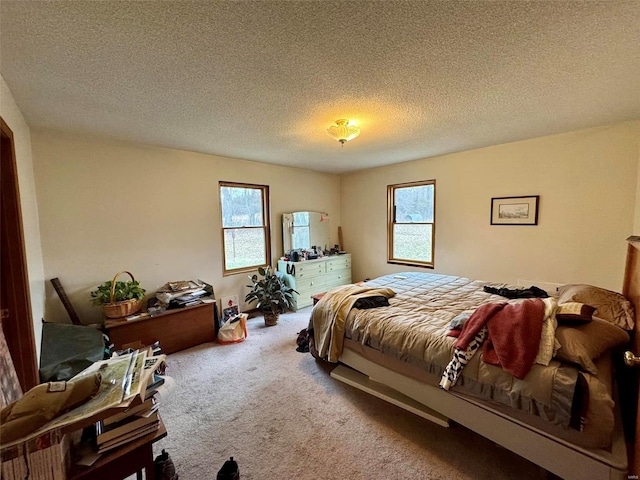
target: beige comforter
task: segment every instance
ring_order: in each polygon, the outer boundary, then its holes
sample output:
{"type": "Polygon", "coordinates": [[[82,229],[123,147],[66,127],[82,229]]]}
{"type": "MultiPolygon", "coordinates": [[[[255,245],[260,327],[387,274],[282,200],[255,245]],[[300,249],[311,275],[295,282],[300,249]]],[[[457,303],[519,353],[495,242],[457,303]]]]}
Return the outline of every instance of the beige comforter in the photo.
{"type": "Polygon", "coordinates": [[[354,285],[348,285],[328,291],[314,308],[312,312],[311,323],[314,327],[314,341],[319,357],[335,363],[342,352],[346,317],[358,299],[371,296],[384,296],[390,299],[395,293],[390,288],[378,288],[354,285]]]}

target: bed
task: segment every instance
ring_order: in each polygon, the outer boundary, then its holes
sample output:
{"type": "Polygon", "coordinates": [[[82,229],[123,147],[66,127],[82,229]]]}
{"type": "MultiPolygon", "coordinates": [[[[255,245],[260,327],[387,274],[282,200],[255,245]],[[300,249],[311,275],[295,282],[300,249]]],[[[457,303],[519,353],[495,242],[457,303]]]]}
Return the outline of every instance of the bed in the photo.
{"type": "MultiPolygon", "coordinates": [[[[627,479],[627,447],[623,431],[614,366],[634,336],[635,314],[640,308],[640,239],[632,236],[629,245],[623,295],[588,285],[568,285],[561,288],[557,297],[510,299],[494,293],[504,287],[508,293],[516,290],[508,286],[444,275],[410,272],[388,275],[368,281],[365,285],[343,287],[330,291],[313,309],[309,326],[314,339],[312,351],[320,358],[340,363],[332,372],[332,377],[384,399],[446,427],[450,421],[456,422],[523,456],[544,469],[566,479],[627,479]],[[456,355],[456,337],[448,334],[455,320],[477,318],[480,311],[494,309],[495,304],[512,314],[527,305],[543,306],[541,333],[536,339],[537,358],[523,371],[518,370],[516,376],[503,370],[507,363],[502,356],[503,366],[485,362],[492,352],[481,347],[459,371],[454,384],[449,386],[444,381],[456,355]],[[389,306],[359,308],[358,298],[388,297],[389,306]],[[551,347],[553,353],[540,354],[551,347]]],[[[499,323],[489,315],[489,327],[499,323]]]]}

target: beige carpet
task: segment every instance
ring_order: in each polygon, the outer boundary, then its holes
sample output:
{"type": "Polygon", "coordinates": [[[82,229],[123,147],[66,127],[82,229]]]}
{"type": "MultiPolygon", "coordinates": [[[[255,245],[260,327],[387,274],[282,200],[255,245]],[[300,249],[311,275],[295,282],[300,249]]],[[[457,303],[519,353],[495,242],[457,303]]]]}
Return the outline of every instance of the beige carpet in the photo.
{"type": "Polygon", "coordinates": [[[169,432],[168,437],[156,445],[156,455],[162,447],[169,451],[181,480],[215,479],[218,469],[230,455],[239,462],[241,478],[245,480],[322,479],[326,480],[343,479],[523,479],[540,477],[540,468],[458,425],[442,428],[401,409],[332,379],[328,374],[333,366],[318,362],[309,354],[295,352],[297,332],[307,325],[310,308],[299,312],[282,315],[278,325],[266,328],[261,316],[248,320],[249,336],[245,342],[232,345],[207,344],[170,355],[168,359],[168,373],[177,381],[177,389],[161,404],[160,411],[169,432]]]}

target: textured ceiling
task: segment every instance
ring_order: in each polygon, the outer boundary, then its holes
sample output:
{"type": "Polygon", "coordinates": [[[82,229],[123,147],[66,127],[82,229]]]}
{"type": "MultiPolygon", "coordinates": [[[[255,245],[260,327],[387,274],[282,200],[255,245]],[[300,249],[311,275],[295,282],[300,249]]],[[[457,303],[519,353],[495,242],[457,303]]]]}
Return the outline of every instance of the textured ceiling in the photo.
{"type": "Polygon", "coordinates": [[[1,1],[0,6],[0,70],[29,125],[100,135],[154,145],[338,173],[627,120],[640,118],[640,1],[499,1],[209,1],[205,2],[149,1],[1,1]],[[351,118],[361,129],[361,136],[341,147],[324,132],[338,118],[351,118]]]}

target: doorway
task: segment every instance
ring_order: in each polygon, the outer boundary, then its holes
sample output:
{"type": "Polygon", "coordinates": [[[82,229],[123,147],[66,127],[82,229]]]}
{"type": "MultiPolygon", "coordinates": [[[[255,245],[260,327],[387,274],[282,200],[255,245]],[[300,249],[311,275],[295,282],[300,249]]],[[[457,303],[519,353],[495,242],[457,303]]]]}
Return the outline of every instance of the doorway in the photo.
{"type": "Polygon", "coordinates": [[[15,148],[13,132],[1,117],[0,119],[0,235],[1,239],[0,250],[0,302],[2,327],[22,391],[25,392],[39,383],[37,360],[27,271],[24,239],[15,153],[15,148]]]}

